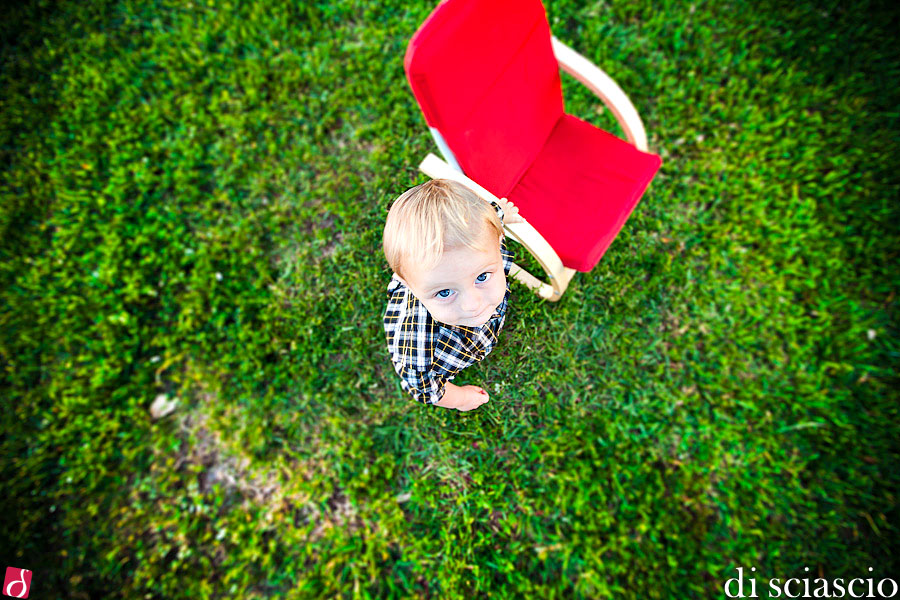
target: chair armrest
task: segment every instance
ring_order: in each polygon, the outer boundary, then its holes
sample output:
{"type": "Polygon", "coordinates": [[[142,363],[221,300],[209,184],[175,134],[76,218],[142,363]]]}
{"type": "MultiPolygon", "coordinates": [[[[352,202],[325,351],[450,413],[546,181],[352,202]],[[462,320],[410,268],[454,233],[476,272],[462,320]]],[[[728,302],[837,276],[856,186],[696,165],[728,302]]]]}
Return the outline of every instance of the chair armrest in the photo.
{"type": "MultiPolygon", "coordinates": [[[[539,295],[550,300],[558,300],[565,290],[575,271],[564,266],[557,253],[536,229],[523,217],[521,222],[510,224],[504,224],[504,228],[511,238],[526,248],[542,266],[551,280],[551,285],[545,284],[516,265],[513,270],[519,269],[515,277],[530,287],[537,288],[539,295]]],[[[496,196],[430,152],[419,166],[420,170],[433,179],[450,179],[467,187],[478,196],[488,202],[500,202],[496,196]]]]}
{"type": "Polygon", "coordinates": [[[637,111],[627,96],[614,80],[586,58],[567,46],[555,36],[551,36],[552,48],[561,69],[574,77],[594,93],[613,113],[630,143],[640,150],[647,152],[647,142],[645,130],[637,111]]]}

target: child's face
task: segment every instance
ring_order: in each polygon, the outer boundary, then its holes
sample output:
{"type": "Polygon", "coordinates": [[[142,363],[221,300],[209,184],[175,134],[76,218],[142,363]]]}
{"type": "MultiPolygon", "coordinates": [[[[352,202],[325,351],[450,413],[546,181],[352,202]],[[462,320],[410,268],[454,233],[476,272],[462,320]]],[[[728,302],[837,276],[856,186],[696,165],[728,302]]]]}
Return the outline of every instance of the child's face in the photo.
{"type": "Polygon", "coordinates": [[[434,319],[448,325],[474,327],[480,327],[486,323],[502,301],[506,290],[506,280],[500,250],[500,237],[495,238],[492,233],[486,231],[484,248],[491,249],[478,251],[466,247],[445,249],[440,262],[432,269],[426,270],[414,265],[406,267],[407,279],[400,278],[428,310],[434,319]]]}

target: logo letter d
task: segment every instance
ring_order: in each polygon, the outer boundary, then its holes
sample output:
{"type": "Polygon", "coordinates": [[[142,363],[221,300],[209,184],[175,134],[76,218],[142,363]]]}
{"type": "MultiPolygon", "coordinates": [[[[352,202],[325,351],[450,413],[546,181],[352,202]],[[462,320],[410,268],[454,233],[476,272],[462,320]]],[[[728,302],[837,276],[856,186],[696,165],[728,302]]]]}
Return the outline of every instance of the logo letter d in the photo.
{"type": "Polygon", "coordinates": [[[28,598],[28,590],[31,577],[30,576],[30,571],[25,569],[20,569],[20,575],[21,579],[17,580],[10,580],[9,576],[13,570],[12,568],[7,568],[7,584],[4,590],[5,595],[17,598],[28,598]],[[18,585],[22,586],[17,594],[13,592],[13,588],[18,585]]]}
{"type": "Polygon", "coordinates": [[[743,591],[743,570],[742,566],[737,568],[738,574],[738,578],[732,578],[727,580],[724,586],[724,591],[727,597],[732,598],[744,598],[743,591]],[[738,587],[738,591],[737,595],[731,593],[730,588],[730,584],[733,582],[737,582],[738,587]]]}

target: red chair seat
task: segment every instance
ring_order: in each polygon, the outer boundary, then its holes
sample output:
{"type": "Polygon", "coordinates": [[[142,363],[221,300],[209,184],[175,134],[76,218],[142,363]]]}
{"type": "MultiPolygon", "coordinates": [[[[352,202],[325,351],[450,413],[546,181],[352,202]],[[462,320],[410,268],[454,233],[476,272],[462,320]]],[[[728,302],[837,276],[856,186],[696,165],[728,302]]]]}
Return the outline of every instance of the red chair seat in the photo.
{"type": "Polygon", "coordinates": [[[662,160],[658,155],[643,152],[617,137],[571,115],[563,114],[556,123],[549,137],[533,162],[507,196],[520,209],[520,214],[532,224],[558,254],[564,266],[583,272],[589,271],[596,265],[624,224],[660,166],[662,160]]]}

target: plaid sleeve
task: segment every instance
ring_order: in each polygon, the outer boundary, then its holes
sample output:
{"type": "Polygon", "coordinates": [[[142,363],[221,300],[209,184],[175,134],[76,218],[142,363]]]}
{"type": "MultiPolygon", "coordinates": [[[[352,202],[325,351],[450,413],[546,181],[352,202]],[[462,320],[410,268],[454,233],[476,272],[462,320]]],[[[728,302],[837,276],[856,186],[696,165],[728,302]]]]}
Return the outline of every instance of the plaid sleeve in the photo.
{"type": "MultiPolygon", "coordinates": [[[[505,235],[501,240],[501,254],[503,266],[506,275],[509,276],[510,270],[515,258],[514,253],[507,248],[505,235]]],[[[498,215],[502,223],[504,218],[504,212],[501,206],[497,202],[491,201],[492,206],[498,215]]]]}
{"type": "Polygon", "coordinates": [[[500,205],[496,202],[492,201],[490,203],[494,209],[501,221],[503,223],[504,215],[505,217],[504,212],[500,205]]]}
{"type": "Polygon", "coordinates": [[[515,259],[515,255],[512,251],[508,249],[505,236],[501,239],[501,256],[504,270],[506,275],[509,276],[511,268],[515,259]]]}
{"type": "Polygon", "coordinates": [[[444,378],[433,370],[418,370],[395,363],[395,368],[400,376],[401,387],[417,402],[425,404],[435,404],[441,401],[445,393],[446,389],[444,378]]]}
{"type": "Polygon", "coordinates": [[[396,280],[392,280],[388,290],[388,301],[383,320],[388,350],[394,369],[400,377],[401,387],[415,400],[424,404],[434,404],[441,400],[445,392],[445,376],[435,369],[433,358],[434,336],[437,328],[427,311],[408,289],[396,280]]]}

